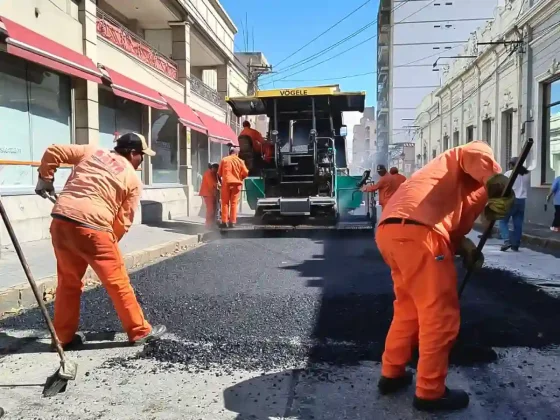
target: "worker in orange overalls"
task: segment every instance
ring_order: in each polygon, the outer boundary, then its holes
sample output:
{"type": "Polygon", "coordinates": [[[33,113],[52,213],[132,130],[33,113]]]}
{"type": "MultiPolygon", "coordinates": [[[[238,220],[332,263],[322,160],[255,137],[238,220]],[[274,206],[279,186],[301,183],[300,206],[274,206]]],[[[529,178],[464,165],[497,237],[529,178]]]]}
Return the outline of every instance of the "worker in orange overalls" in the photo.
{"type": "Polygon", "coordinates": [[[382,375],[377,386],[382,394],[396,392],[412,383],[412,374],[404,369],[419,342],[419,357],[414,405],[417,409],[426,411],[462,409],[469,404],[468,394],[461,390],[449,390],[445,385],[448,367],[448,355],[459,331],[460,315],[454,255],[462,255],[465,267],[481,267],[483,258],[476,258],[476,247],[472,241],[464,236],[471,230],[475,220],[483,212],[493,220],[499,220],[507,214],[513,203],[513,194],[504,198],[500,197],[508,179],[503,175],[489,145],[481,141],[475,141],[447,150],[418,171],[399,188],[386,207],[379,224],[376,241],[382,256],[391,269],[395,295],[393,320],[387,336],[382,362],[382,375]]]}
{"type": "Polygon", "coordinates": [[[378,191],[379,197],[379,203],[381,207],[382,211],[390,199],[397,189],[400,184],[398,182],[392,175],[388,174],[386,167],[383,165],[377,165],[377,173],[381,176],[377,183],[367,185],[361,188],[361,192],[373,192],[378,191]]]}
{"type": "Polygon", "coordinates": [[[82,279],[89,265],[96,273],[109,295],[130,342],[137,345],[161,338],[167,329],[163,325],[151,326],[145,318],[131,285],[118,244],[131,225],[141,197],[142,185],[135,171],[141,165],[144,155],[156,155],[147,145],[144,137],[137,133],[127,133],[118,138],[114,150],[99,149],[91,145],[53,145],[48,147],[42,158],[39,170],[39,178],[35,192],[45,198],[54,193],[54,174],[61,164],[74,164],[74,169],[58,198],[51,214],[53,218],[50,229],[57,265],[58,281],[54,306],[54,326],[62,346],[69,347],[79,344],[84,337],[77,333],[80,314],[80,299],[83,287],[82,279]]]}
{"type": "Polygon", "coordinates": [[[218,185],[218,178],[217,173],[219,168],[219,164],[213,162],[209,167],[204,174],[201,183],[199,195],[204,198],[205,208],[206,208],[205,221],[206,227],[210,228],[213,226],[216,220],[216,197],[218,185]]]}
{"type": "Polygon", "coordinates": [[[274,152],[274,147],[271,143],[266,142],[259,131],[252,128],[249,121],[244,121],[242,125],[243,125],[243,129],[239,135],[240,136],[244,135],[250,137],[252,144],[254,152],[257,153],[263,157],[264,161],[268,163],[272,161],[272,159],[274,152]]]}
{"type": "Polygon", "coordinates": [[[220,227],[233,227],[237,221],[237,209],[242,189],[244,179],[248,176],[249,172],[243,160],[239,158],[239,149],[236,147],[230,147],[229,156],[222,159],[219,165],[218,174],[222,180],[221,193],[221,223],[220,227]]]}
{"type": "Polygon", "coordinates": [[[397,185],[399,186],[406,181],[406,177],[403,175],[399,173],[398,168],[394,167],[391,167],[389,172],[397,181],[397,185]]]}

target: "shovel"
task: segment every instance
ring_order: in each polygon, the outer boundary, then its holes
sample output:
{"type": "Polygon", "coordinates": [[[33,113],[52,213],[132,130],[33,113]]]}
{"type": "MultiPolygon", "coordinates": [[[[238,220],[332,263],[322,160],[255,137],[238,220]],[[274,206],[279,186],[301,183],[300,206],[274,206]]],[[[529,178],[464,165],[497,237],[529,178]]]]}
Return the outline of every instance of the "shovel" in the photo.
{"type": "MultiPolygon", "coordinates": [[[[24,271],[49,330],[57,352],[60,358],[60,368],[52,375],[48,377],[43,389],[43,397],[51,397],[65,391],[69,380],[75,380],[77,372],[77,363],[67,359],[60,343],[40,292],[37,286],[29,266],[23,253],[5,209],[0,199],[0,213],[14,247],[24,271]]],[[[55,202],[56,198],[51,196],[47,196],[51,201],[55,202]]]]}
{"type": "MultiPolygon", "coordinates": [[[[526,160],[534,142],[532,138],[529,138],[525,144],[513,170],[506,186],[502,194],[502,197],[506,196],[510,194],[516,179],[519,174],[519,170],[526,160]]],[[[474,262],[478,259],[487,240],[491,235],[495,222],[493,219],[488,225],[482,235],[476,250],[474,262]]],[[[467,271],[458,293],[459,297],[460,298],[467,284],[473,273],[474,270],[471,266],[467,271]]]]}

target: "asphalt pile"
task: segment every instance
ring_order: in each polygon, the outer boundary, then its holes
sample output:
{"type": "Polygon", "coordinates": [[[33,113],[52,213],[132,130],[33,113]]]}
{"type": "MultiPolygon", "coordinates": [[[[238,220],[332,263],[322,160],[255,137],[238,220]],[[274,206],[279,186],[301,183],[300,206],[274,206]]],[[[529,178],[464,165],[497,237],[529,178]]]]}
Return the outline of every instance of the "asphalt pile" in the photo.
{"type": "MultiPolygon", "coordinates": [[[[275,240],[228,240],[214,243],[134,273],[132,281],[147,318],[153,324],[164,323],[174,338],[147,345],[137,358],[143,360],[154,360],[196,371],[215,368],[271,371],[301,365],[309,366],[322,364],[351,365],[365,360],[380,361],[385,339],[392,317],[392,286],[389,272],[378,253],[371,246],[371,239],[327,242],[293,238],[275,240]]],[[[539,348],[560,343],[560,314],[558,301],[505,270],[483,269],[474,275],[463,298],[461,331],[450,358],[451,363],[459,366],[493,362],[497,357],[492,348],[524,347],[539,348]]],[[[103,287],[84,292],[82,297],[81,330],[101,333],[121,330],[121,325],[103,287]]],[[[40,311],[34,309],[0,322],[0,329],[44,329],[40,311]]],[[[125,368],[133,366],[130,361],[114,360],[125,368]]]]}

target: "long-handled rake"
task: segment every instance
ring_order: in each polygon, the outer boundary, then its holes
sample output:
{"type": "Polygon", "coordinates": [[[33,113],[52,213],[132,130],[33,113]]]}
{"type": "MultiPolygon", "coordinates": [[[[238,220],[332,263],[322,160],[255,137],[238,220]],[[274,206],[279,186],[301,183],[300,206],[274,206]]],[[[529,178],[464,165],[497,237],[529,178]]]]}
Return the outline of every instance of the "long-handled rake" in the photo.
{"type": "MultiPolygon", "coordinates": [[[[48,377],[43,389],[43,397],[51,397],[65,391],[69,380],[75,380],[77,372],[77,363],[67,359],[56,333],[42,297],[26,259],[21,248],[5,209],[0,199],[0,213],[14,247],[24,271],[49,330],[57,352],[60,358],[60,368],[52,375],[48,377]]],[[[55,202],[56,197],[47,196],[51,201],[55,202]]]]}

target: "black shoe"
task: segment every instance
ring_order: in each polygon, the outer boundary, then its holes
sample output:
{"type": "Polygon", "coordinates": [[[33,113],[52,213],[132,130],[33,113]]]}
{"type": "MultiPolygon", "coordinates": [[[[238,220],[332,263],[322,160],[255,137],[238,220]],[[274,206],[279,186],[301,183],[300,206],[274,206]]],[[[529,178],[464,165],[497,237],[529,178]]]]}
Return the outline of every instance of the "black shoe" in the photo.
{"type": "Polygon", "coordinates": [[[390,378],[382,376],[381,377],[378,382],[378,387],[380,394],[384,395],[391,394],[395,393],[411,385],[413,378],[412,372],[406,371],[403,377],[394,378],[390,378]]]}
{"type": "Polygon", "coordinates": [[[235,224],[230,222],[229,224],[228,222],[228,228],[234,228],[235,226],[235,224]]]}
{"type": "MultiPolygon", "coordinates": [[[[70,342],[62,346],[63,350],[66,351],[78,350],[83,347],[83,346],[86,342],[86,338],[84,334],[80,332],[79,332],[74,335],[74,336],[70,342]]],[[[51,343],[51,349],[52,353],[57,351],[55,345],[51,343]]]]}
{"type": "Polygon", "coordinates": [[[218,226],[220,229],[224,229],[227,228],[227,224],[225,223],[219,223],[218,226]]]}
{"type": "Polygon", "coordinates": [[[155,325],[157,326],[153,326],[151,332],[144,337],[140,339],[135,341],[132,343],[134,346],[138,346],[146,344],[150,342],[155,341],[161,339],[164,334],[165,334],[167,330],[165,326],[163,325],[155,325]]]}
{"type": "Polygon", "coordinates": [[[446,388],[444,395],[440,398],[435,400],[430,400],[422,399],[416,396],[414,398],[413,405],[417,410],[430,412],[434,411],[453,410],[458,410],[466,408],[469,404],[469,396],[464,390],[454,390],[446,388]]]}
{"type": "Polygon", "coordinates": [[[519,252],[519,246],[513,246],[511,247],[512,251],[519,252]]]}
{"type": "Polygon", "coordinates": [[[501,246],[500,250],[503,252],[504,252],[510,249],[511,248],[513,248],[510,244],[506,243],[505,244],[501,246]]]}

